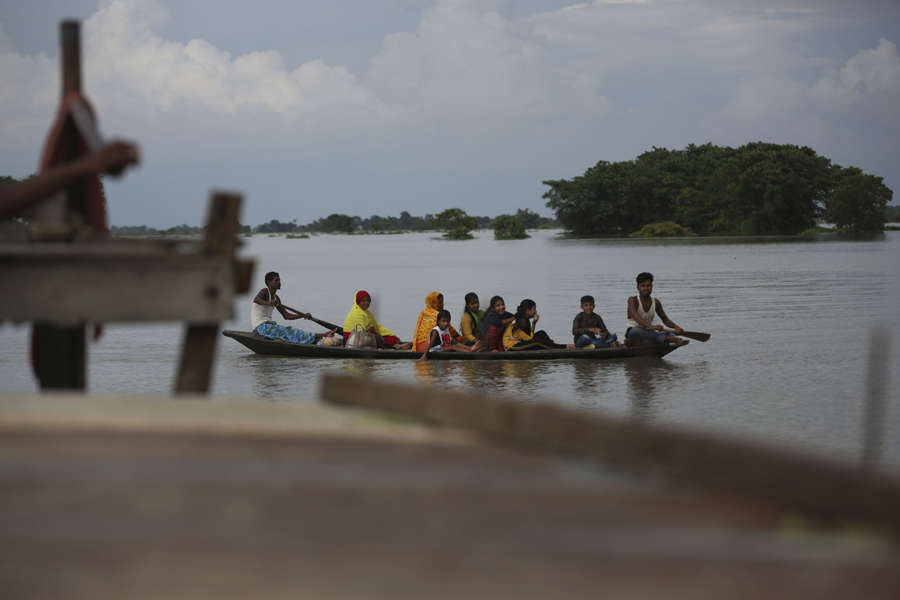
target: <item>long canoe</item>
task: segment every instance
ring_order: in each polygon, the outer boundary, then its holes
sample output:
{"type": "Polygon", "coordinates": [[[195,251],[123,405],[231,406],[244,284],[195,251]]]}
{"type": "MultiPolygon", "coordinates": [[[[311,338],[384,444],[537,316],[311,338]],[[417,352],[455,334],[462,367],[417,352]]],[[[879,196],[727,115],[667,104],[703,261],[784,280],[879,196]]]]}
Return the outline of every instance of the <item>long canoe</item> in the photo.
{"type": "MultiPolygon", "coordinates": [[[[224,330],[222,335],[232,338],[255,352],[261,354],[315,358],[350,359],[384,359],[405,360],[421,358],[422,353],[408,350],[376,349],[364,349],[337,347],[289,342],[271,339],[243,331],[224,330]]],[[[662,357],[675,349],[675,346],[650,344],[641,346],[597,349],[563,349],[529,350],[506,352],[440,352],[429,355],[429,360],[503,360],[612,359],[646,356],[662,357]]]]}

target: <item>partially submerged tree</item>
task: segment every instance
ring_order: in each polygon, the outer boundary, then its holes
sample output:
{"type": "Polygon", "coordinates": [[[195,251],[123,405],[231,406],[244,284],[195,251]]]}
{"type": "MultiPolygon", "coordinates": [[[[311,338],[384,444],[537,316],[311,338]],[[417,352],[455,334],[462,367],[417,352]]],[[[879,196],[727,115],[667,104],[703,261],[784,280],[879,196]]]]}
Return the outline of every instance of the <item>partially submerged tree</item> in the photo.
{"type": "Polygon", "coordinates": [[[692,230],[672,221],[664,221],[666,222],[649,223],[645,225],[639,230],[631,233],[628,237],[639,238],[666,237],[688,237],[697,235],[692,230]]]}
{"type": "Polygon", "coordinates": [[[842,170],[837,176],[835,188],[826,205],[825,220],[834,224],[837,229],[855,233],[867,233],[884,231],[886,215],[885,209],[892,196],[892,191],[884,185],[881,177],[866,174],[856,167],[850,167],[842,170]]]}
{"type": "Polygon", "coordinates": [[[449,239],[454,240],[463,240],[472,239],[471,230],[477,227],[477,219],[466,214],[462,209],[456,208],[451,208],[443,211],[434,217],[434,223],[438,229],[445,232],[444,236],[449,239]]]}
{"type": "Polygon", "coordinates": [[[884,197],[890,198],[890,190],[882,187],[881,180],[855,169],[844,169],[807,147],[754,142],[738,148],[690,145],[681,151],[655,147],[632,161],[610,162],[602,161],[570,180],[549,180],[543,183],[551,188],[543,195],[564,227],[577,235],[624,235],[638,230],[649,222],[673,221],[701,234],[796,234],[813,226],[829,206],[834,207],[826,218],[842,217],[842,227],[858,230],[871,230],[878,227],[874,215],[877,208],[883,215],[884,197]]]}
{"type": "Polygon", "coordinates": [[[524,222],[516,216],[512,215],[501,215],[493,220],[492,225],[495,239],[500,240],[511,240],[524,239],[530,237],[526,232],[526,228],[524,222]]]}

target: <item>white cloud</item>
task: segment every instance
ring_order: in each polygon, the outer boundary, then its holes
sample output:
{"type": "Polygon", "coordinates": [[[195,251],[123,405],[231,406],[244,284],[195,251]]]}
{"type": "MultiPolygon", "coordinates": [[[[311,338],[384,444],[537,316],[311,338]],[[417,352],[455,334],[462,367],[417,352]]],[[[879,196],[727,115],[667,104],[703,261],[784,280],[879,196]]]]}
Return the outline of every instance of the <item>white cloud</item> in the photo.
{"type": "Polygon", "coordinates": [[[894,111],[900,104],[900,59],[896,45],[889,40],[881,39],[875,48],[861,51],[847,61],[840,70],[828,73],[811,88],[811,97],[825,107],[845,109],[850,108],[872,96],[883,96],[893,105],[894,111]]]}
{"type": "Polygon", "coordinates": [[[469,118],[519,116],[546,108],[544,49],[497,12],[481,10],[478,2],[448,1],[439,3],[424,15],[418,31],[413,34],[404,33],[387,36],[380,52],[373,59],[365,82],[382,96],[394,102],[410,106],[421,112],[463,116],[469,118]]]}
{"type": "Polygon", "coordinates": [[[736,117],[756,119],[777,116],[789,118],[793,113],[813,111],[824,113],[843,113],[844,118],[865,118],[893,117],[900,102],[900,58],[895,44],[882,38],[874,49],[861,50],[838,69],[826,69],[815,82],[807,83],[800,79],[778,76],[759,77],[746,79],[740,82],[726,112],[736,117]],[[872,114],[869,109],[880,106],[891,114],[872,114]]]}
{"type": "Polygon", "coordinates": [[[153,31],[169,17],[163,5],[150,0],[116,0],[90,18],[85,24],[86,42],[86,62],[97,97],[103,97],[105,103],[142,101],[148,110],[170,113],[186,105],[201,106],[227,120],[246,108],[276,115],[295,125],[330,127],[336,124],[323,118],[340,106],[342,120],[353,116],[354,110],[366,114],[376,101],[345,68],[329,66],[320,61],[305,63],[292,70],[285,65],[283,57],[276,51],[257,51],[235,57],[203,40],[195,39],[183,44],[163,40],[153,31]]]}

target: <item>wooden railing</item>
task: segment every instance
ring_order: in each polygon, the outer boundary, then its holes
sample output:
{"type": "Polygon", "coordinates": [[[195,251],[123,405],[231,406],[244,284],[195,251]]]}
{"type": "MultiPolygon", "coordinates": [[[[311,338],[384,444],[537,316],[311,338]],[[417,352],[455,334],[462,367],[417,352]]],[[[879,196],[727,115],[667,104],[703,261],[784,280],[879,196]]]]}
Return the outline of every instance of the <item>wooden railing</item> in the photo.
{"type": "MultiPolygon", "coordinates": [[[[86,389],[86,323],[183,321],[187,323],[174,389],[175,393],[203,393],[208,392],[219,323],[233,317],[234,293],[247,291],[254,263],[236,260],[238,217],[242,199],[238,193],[212,193],[204,236],[199,242],[174,242],[147,240],[114,240],[87,230],[83,216],[78,213],[80,186],[74,186],[41,202],[34,210],[29,228],[30,242],[0,242],[0,322],[34,322],[32,361],[41,389],[86,389]]],[[[61,26],[63,96],[81,88],[79,23],[66,21],[61,26]]],[[[78,104],[69,116],[89,151],[94,151],[103,143],[92,117],[78,104]]],[[[78,158],[81,151],[73,145],[67,155],[70,160],[78,158]]],[[[136,341],[135,352],[140,352],[140,341],[136,341]]]]}

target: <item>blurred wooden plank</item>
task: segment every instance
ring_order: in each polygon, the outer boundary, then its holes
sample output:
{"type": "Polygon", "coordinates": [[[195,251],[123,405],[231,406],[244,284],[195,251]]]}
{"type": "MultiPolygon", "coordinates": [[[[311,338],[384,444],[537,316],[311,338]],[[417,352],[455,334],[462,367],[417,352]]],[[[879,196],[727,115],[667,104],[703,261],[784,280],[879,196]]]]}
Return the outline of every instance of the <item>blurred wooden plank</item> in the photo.
{"type": "Polygon", "coordinates": [[[894,599],[900,592],[900,562],[895,548],[866,538],[784,529],[775,510],[732,497],[677,490],[657,480],[571,462],[550,454],[519,450],[464,437],[446,438],[454,432],[363,412],[287,402],[154,398],[103,398],[67,395],[0,399],[0,587],[9,598],[399,598],[596,598],[599,591],[613,598],[841,598],[894,599]]]}
{"type": "Polygon", "coordinates": [[[191,323],[185,329],[178,369],[174,390],[174,394],[206,394],[209,390],[218,334],[218,324],[205,324],[191,323]]]}
{"type": "Polygon", "coordinates": [[[900,538],[900,480],[893,476],[753,442],[653,425],[641,424],[550,404],[529,402],[524,399],[498,398],[458,391],[416,386],[373,381],[345,375],[327,374],[322,377],[322,397],[326,402],[371,408],[479,432],[519,445],[564,453],[639,471],[658,473],[670,481],[750,498],[826,521],[859,522],[900,538]]]}
{"type": "MultiPolygon", "coordinates": [[[[209,388],[218,337],[218,320],[211,324],[209,318],[194,319],[186,318],[188,322],[182,346],[174,390],[176,394],[206,393],[209,388]]],[[[217,192],[211,197],[203,242],[200,249],[202,254],[213,257],[226,257],[230,260],[233,256],[237,241],[237,235],[239,228],[239,215],[242,199],[241,195],[223,192],[217,192]]],[[[237,273],[234,264],[230,263],[232,279],[237,273]]],[[[233,279],[228,288],[230,293],[236,286],[233,279]]],[[[229,307],[231,296],[229,292],[229,307]]]]}
{"type": "Polygon", "coordinates": [[[114,254],[76,252],[73,248],[71,253],[32,254],[28,256],[0,254],[0,309],[0,321],[72,324],[81,322],[170,321],[218,322],[233,317],[234,271],[231,257],[175,254],[144,254],[118,257],[114,254]]]}

